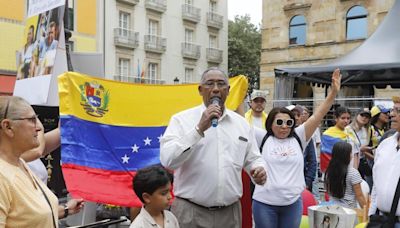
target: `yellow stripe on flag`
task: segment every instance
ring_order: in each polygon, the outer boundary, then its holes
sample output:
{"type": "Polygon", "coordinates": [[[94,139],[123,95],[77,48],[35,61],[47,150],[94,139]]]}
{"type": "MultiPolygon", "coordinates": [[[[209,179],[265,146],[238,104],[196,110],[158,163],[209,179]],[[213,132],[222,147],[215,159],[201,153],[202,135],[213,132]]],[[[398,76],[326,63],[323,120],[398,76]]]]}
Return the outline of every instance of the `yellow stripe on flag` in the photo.
{"type": "MultiPolygon", "coordinates": [[[[167,126],[171,116],[176,113],[202,103],[202,99],[198,92],[198,84],[174,85],[159,85],[133,84],[102,79],[81,74],[74,72],[68,72],[58,76],[58,82],[60,102],[60,115],[72,115],[84,120],[112,125],[127,126],[167,126]],[[93,104],[100,106],[95,108],[93,104]]],[[[226,106],[230,109],[234,110],[242,103],[246,93],[248,84],[246,77],[241,75],[230,79],[231,90],[226,102],[226,106]]]]}

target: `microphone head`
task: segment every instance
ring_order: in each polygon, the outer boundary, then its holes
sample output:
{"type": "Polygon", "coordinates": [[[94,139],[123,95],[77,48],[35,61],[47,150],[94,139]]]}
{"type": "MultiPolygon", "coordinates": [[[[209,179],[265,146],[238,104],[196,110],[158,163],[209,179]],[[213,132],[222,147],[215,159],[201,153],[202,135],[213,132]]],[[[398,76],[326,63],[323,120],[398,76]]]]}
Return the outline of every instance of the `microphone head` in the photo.
{"type": "Polygon", "coordinates": [[[212,97],[211,100],[211,104],[215,104],[221,106],[221,98],[219,97],[212,97]]]}

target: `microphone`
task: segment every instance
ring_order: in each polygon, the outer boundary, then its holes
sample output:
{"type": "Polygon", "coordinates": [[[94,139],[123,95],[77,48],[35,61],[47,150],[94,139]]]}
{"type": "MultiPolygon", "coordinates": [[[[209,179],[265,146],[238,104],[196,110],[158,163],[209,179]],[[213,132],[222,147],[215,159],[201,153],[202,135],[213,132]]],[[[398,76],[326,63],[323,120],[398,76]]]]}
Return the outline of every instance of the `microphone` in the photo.
{"type": "MultiPolygon", "coordinates": [[[[218,97],[212,97],[211,100],[211,104],[215,104],[219,106],[220,106],[221,99],[218,97]]],[[[218,123],[218,119],[217,117],[213,117],[211,121],[212,128],[213,127],[217,127],[218,123]]]]}

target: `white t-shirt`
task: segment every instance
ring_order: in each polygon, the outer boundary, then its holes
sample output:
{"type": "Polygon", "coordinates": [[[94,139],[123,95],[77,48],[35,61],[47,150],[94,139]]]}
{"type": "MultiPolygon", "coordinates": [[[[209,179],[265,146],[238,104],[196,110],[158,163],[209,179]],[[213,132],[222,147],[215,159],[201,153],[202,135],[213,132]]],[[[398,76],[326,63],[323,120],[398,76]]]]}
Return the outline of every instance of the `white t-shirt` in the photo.
{"type": "Polygon", "coordinates": [[[253,118],[252,120],[252,124],[257,127],[262,129],[264,128],[262,118],[260,117],[254,117],[253,115],[252,119],[253,118]]]}
{"type": "MultiPolygon", "coordinates": [[[[253,199],[266,204],[278,206],[284,206],[292,204],[298,199],[305,188],[304,169],[304,161],[303,152],[297,140],[293,137],[283,139],[279,139],[273,136],[270,136],[265,143],[262,150],[262,156],[266,163],[267,180],[264,186],[256,185],[255,190],[253,195],[253,199]]],[[[295,128],[295,132],[299,137],[304,149],[307,145],[304,125],[300,125],[299,127],[295,128]]],[[[261,129],[255,129],[255,132],[258,145],[259,147],[266,131],[261,129]]]]}
{"type": "Polygon", "coordinates": [[[45,166],[39,158],[33,161],[27,163],[27,164],[31,170],[36,176],[40,178],[41,181],[45,184],[47,184],[48,174],[47,170],[45,166]]]}

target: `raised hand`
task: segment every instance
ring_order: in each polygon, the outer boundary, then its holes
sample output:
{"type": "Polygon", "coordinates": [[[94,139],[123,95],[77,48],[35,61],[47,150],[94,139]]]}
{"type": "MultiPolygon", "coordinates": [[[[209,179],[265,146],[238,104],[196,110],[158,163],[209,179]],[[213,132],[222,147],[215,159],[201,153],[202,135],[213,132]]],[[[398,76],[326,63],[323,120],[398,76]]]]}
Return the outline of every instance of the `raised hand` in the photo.
{"type": "Polygon", "coordinates": [[[341,78],[340,69],[339,68],[335,69],[335,70],[332,75],[332,83],[331,81],[332,90],[336,92],[337,94],[340,90],[341,84],[341,78]]]}

